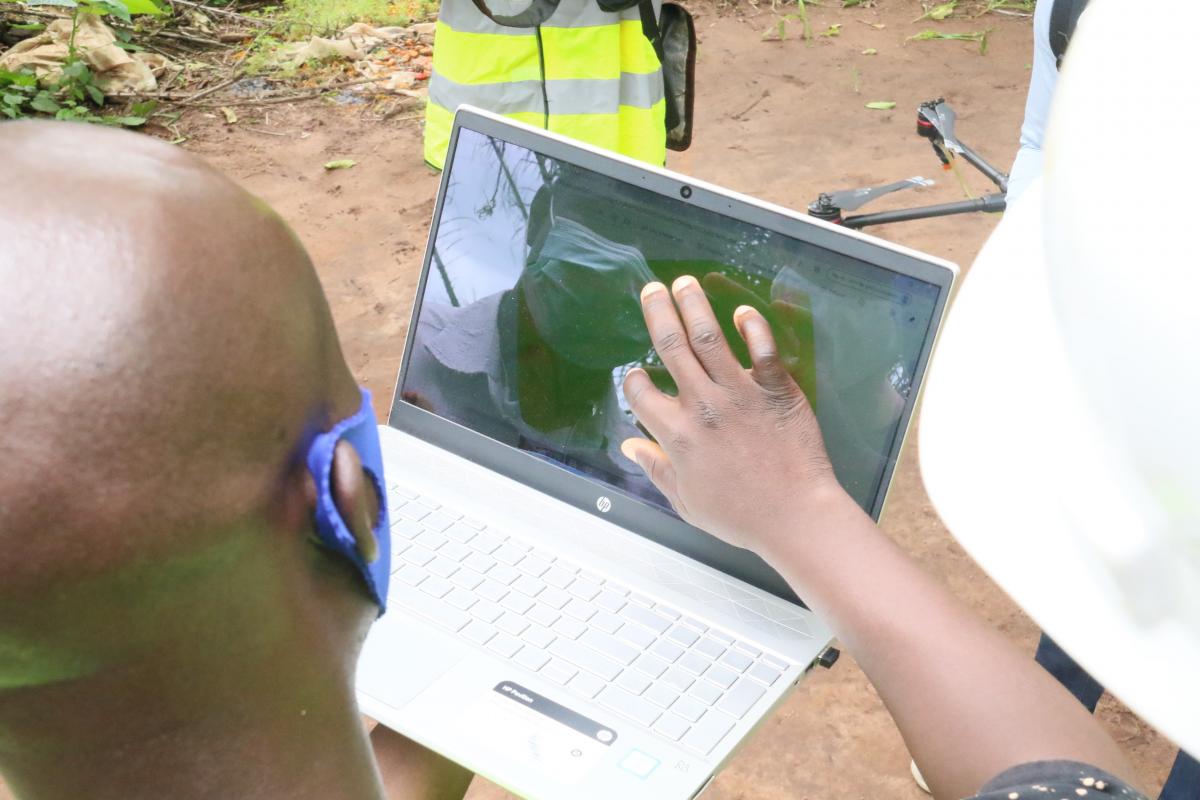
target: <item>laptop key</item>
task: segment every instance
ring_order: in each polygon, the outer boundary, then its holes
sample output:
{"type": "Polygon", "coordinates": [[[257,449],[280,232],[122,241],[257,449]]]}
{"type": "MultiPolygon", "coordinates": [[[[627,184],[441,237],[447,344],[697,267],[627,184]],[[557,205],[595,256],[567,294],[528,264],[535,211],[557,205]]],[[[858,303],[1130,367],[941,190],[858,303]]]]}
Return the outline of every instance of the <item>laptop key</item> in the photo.
{"type": "Polygon", "coordinates": [[[717,703],[717,708],[740,719],[765,693],[765,688],[753,681],[742,679],[717,703]]]}
{"type": "Polygon", "coordinates": [[[569,572],[557,564],[554,564],[540,577],[548,584],[559,589],[565,589],[574,580],[574,576],[569,572]]]}
{"type": "Polygon", "coordinates": [[[488,577],[501,583],[506,585],[510,585],[521,575],[514,568],[506,564],[500,563],[496,563],[488,572],[488,577]]]}
{"type": "Polygon", "coordinates": [[[751,658],[738,650],[730,649],[720,659],[721,663],[740,673],[745,671],[753,662],[751,658]]]}
{"type": "Polygon", "coordinates": [[[696,722],[704,715],[706,708],[701,703],[689,696],[681,696],[671,708],[672,713],[676,714],[690,722],[696,722]]]}
{"type": "Polygon", "coordinates": [[[474,590],[484,582],[484,578],[473,570],[465,569],[460,569],[451,576],[451,582],[467,590],[474,590]]]}
{"type": "Polygon", "coordinates": [[[534,597],[542,591],[545,587],[543,583],[528,575],[520,575],[512,585],[514,589],[530,597],[534,597]]]}
{"type": "Polygon", "coordinates": [[[724,653],[726,646],[710,634],[701,639],[693,648],[710,660],[716,660],[724,653]]]}
{"type": "Polygon", "coordinates": [[[667,662],[653,655],[643,653],[634,664],[634,668],[644,673],[653,679],[657,679],[666,671],[669,666],[667,662]]]}
{"type": "Polygon", "coordinates": [[[709,712],[683,736],[682,741],[685,746],[702,756],[707,756],[724,737],[733,729],[734,721],[730,718],[722,714],[709,712]]]}
{"type": "Polygon", "coordinates": [[[655,605],[655,611],[673,621],[679,620],[681,616],[680,612],[666,605],[660,603],[655,605]]]}
{"type": "Polygon", "coordinates": [[[614,614],[628,603],[621,594],[607,587],[594,601],[596,605],[604,610],[614,614]]]}
{"type": "Polygon", "coordinates": [[[508,587],[496,581],[486,580],[476,589],[476,593],[485,599],[494,602],[498,602],[509,593],[508,587]]]}
{"type": "Polygon", "coordinates": [[[607,681],[615,679],[622,669],[615,661],[589,648],[569,639],[560,638],[552,642],[548,649],[551,654],[562,658],[579,667],[595,674],[607,681]]]}
{"type": "Polygon", "coordinates": [[[488,623],[494,622],[502,616],[504,611],[501,607],[489,601],[481,600],[472,607],[471,614],[480,619],[488,623]]]}
{"type": "Polygon", "coordinates": [[[491,557],[478,552],[473,552],[464,558],[462,563],[479,573],[485,573],[497,563],[491,557]]]}
{"type": "Polygon", "coordinates": [[[530,626],[522,635],[522,638],[532,646],[542,650],[546,649],[556,636],[553,633],[545,628],[535,624],[530,626]]]}
{"type": "Polygon", "coordinates": [[[769,687],[779,678],[781,673],[770,666],[763,662],[759,662],[751,667],[747,674],[751,677],[769,687]]]}
{"type": "Polygon", "coordinates": [[[524,614],[534,607],[535,603],[532,599],[517,592],[511,592],[500,601],[501,605],[519,614],[524,614]]]}
{"type": "Polygon", "coordinates": [[[441,505],[436,501],[430,498],[422,496],[418,496],[415,501],[417,503],[431,510],[436,510],[441,508],[441,505]]]}
{"type": "Polygon", "coordinates": [[[487,643],[488,648],[506,658],[512,658],[523,646],[520,641],[505,633],[500,632],[487,643]]]}
{"type": "Polygon", "coordinates": [[[714,704],[722,695],[721,689],[715,685],[706,681],[698,681],[690,688],[690,694],[708,705],[714,704]]]}
{"type": "Polygon", "coordinates": [[[650,726],[662,713],[660,709],[653,704],[641,698],[631,694],[615,686],[609,686],[602,691],[598,699],[600,703],[632,719],[645,726],[650,726]]]}
{"type": "Polygon", "coordinates": [[[715,629],[709,631],[710,636],[726,647],[732,646],[734,642],[734,638],[722,632],[715,629]]]}
{"type": "Polygon", "coordinates": [[[400,580],[411,586],[417,586],[429,575],[419,567],[411,564],[405,564],[402,568],[395,573],[400,580]]]}
{"type": "Polygon", "coordinates": [[[615,634],[624,624],[622,620],[613,614],[604,611],[600,611],[591,619],[591,623],[594,628],[610,635],[615,634]]]}
{"type": "Polygon", "coordinates": [[[672,741],[677,741],[686,733],[690,726],[689,723],[677,716],[668,713],[662,715],[660,719],[654,724],[653,730],[663,736],[672,741]]]}
{"type": "Polygon", "coordinates": [[[438,549],[438,555],[449,559],[457,563],[462,562],[473,553],[468,547],[457,541],[449,540],[438,549]]]}
{"type": "Polygon", "coordinates": [[[679,695],[667,686],[662,684],[654,684],[644,692],[644,697],[664,709],[668,708],[678,699],[679,695]]]}
{"type": "Polygon", "coordinates": [[[589,699],[594,698],[605,686],[604,682],[587,672],[580,672],[568,683],[567,687],[589,699]]]}
{"type": "Polygon", "coordinates": [[[517,654],[514,658],[515,662],[533,672],[541,670],[551,658],[539,648],[525,645],[517,654]]]}
{"type": "Polygon", "coordinates": [[[667,637],[673,641],[684,647],[689,647],[696,643],[699,638],[699,634],[687,627],[680,625],[676,625],[668,631],[667,637]]]}
{"type": "Polygon", "coordinates": [[[454,574],[459,568],[458,564],[440,556],[438,556],[426,566],[427,570],[432,573],[443,578],[447,578],[454,574]]]}
{"type": "Polygon", "coordinates": [[[671,622],[656,614],[649,609],[635,603],[630,603],[619,612],[621,616],[638,623],[650,629],[660,635],[671,627],[671,622]]]}
{"type": "Polygon", "coordinates": [[[669,662],[673,663],[683,654],[684,650],[673,643],[660,639],[650,647],[650,652],[669,662]]]}
{"type": "Polygon", "coordinates": [[[478,597],[474,594],[461,588],[455,588],[444,598],[446,602],[458,609],[465,611],[475,604],[479,601],[478,597]]]}
{"type": "Polygon", "coordinates": [[[495,628],[478,620],[473,620],[462,630],[461,635],[468,640],[480,645],[484,645],[498,633],[495,628]]]}
{"type": "Polygon", "coordinates": [[[400,518],[398,522],[393,523],[391,530],[394,535],[407,539],[412,539],[420,535],[425,530],[420,524],[411,520],[400,518]]]}
{"type": "Polygon", "coordinates": [[[528,612],[527,616],[533,621],[545,627],[549,627],[561,616],[559,612],[545,605],[539,603],[528,612]]]}
{"type": "Polygon", "coordinates": [[[415,588],[411,588],[403,584],[397,584],[389,594],[389,600],[401,608],[415,613],[452,632],[458,632],[471,621],[468,614],[428,595],[415,588]]]}
{"type": "Polygon", "coordinates": [[[736,673],[723,666],[718,664],[709,669],[705,675],[705,678],[715,683],[723,689],[729,689],[736,682],[738,677],[736,673]]]}
{"type": "Polygon", "coordinates": [[[416,502],[409,502],[398,508],[400,516],[405,519],[418,522],[431,513],[430,509],[423,506],[416,502]]]}
{"type": "Polygon", "coordinates": [[[482,531],[487,527],[486,523],[476,519],[468,517],[463,517],[462,523],[478,531],[482,531]]]}
{"type": "Polygon", "coordinates": [[[440,533],[445,531],[455,523],[456,519],[443,511],[439,511],[421,520],[424,526],[440,533]]]}
{"type": "Polygon", "coordinates": [[[688,651],[679,659],[678,664],[689,672],[697,676],[701,675],[708,669],[712,662],[695,652],[688,651]]]}
{"type": "Polygon", "coordinates": [[[695,682],[695,677],[679,667],[670,667],[661,679],[663,682],[681,692],[685,691],[689,687],[695,682]]]}
{"type": "Polygon", "coordinates": [[[435,554],[426,548],[418,545],[415,545],[404,552],[402,557],[405,561],[418,566],[423,566],[433,560],[435,554]]]}
{"type": "Polygon", "coordinates": [[[495,624],[502,631],[513,636],[520,636],[531,624],[523,618],[510,612],[506,612],[495,624]]]}
{"type": "Polygon", "coordinates": [[[577,598],[572,598],[563,609],[564,613],[585,622],[592,618],[598,612],[595,607],[577,598]]]}
{"type": "Polygon", "coordinates": [[[574,619],[569,617],[563,616],[552,625],[552,629],[558,634],[573,640],[578,638],[586,629],[586,626],[574,619]]]}
{"type": "Polygon", "coordinates": [[[478,551],[489,555],[502,545],[503,540],[488,532],[480,532],[469,542],[469,546],[478,551]]]}
{"type": "Polygon", "coordinates": [[[596,597],[601,593],[601,586],[598,584],[579,577],[568,587],[567,591],[579,598],[586,601],[590,601],[596,597]]]}
{"type": "Polygon", "coordinates": [[[527,574],[536,578],[542,576],[551,569],[551,564],[538,556],[530,554],[526,556],[516,565],[518,569],[527,574]]]}
{"type": "Polygon", "coordinates": [[[621,642],[594,629],[589,629],[581,636],[579,641],[614,659],[625,666],[632,664],[638,655],[638,651],[621,642]]]}
{"type": "Polygon", "coordinates": [[[577,668],[561,659],[551,658],[549,662],[540,670],[540,674],[544,675],[557,683],[564,685],[578,672],[577,668]]]}
{"type": "Polygon", "coordinates": [[[560,610],[572,599],[567,593],[552,586],[543,590],[539,596],[539,601],[548,605],[555,610],[560,610]]]}
{"type": "Polygon", "coordinates": [[[444,579],[434,575],[432,575],[419,585],[419,589],[424,592],[432,596],[440,599],[454,589],[453,585],[444,579]]]}
{"type": "Polygon", "coordinates": [[[617,685],[633,694],[638,695],[642,694],[652,683],[650,679],[645,675],[635,670],[625,669],[621,674],[616,681],[617,685]]]}
{"type": "Polygon", "coordinates": [[[788,664],[769,655],[764,655],[762,660],[769,666],[781,672],[786,671],[788,664]]]}
{"type": "Polygon", "coordinates": [[[524,558],[524,552],[516,546],[510,541],[503,544],[491,553],[493,557],[504,564],[511,566],[516,564],[524,558]]]}
{"type": "Polygon", "coordinates": [[[460,522],[452,526],[444,532],[447,537],[457,542],[465,544],[471,541],[477,534],[476,530],[460,522]]]}
{"type": "Polygon", "coordinates": [[[644,649],[650,646],[656,639],[655,635],[647,629],[639,625],[633,624],[625,624],[616,631],[615,635],[619,638],[626,641],[640,649],[644,649]]]}

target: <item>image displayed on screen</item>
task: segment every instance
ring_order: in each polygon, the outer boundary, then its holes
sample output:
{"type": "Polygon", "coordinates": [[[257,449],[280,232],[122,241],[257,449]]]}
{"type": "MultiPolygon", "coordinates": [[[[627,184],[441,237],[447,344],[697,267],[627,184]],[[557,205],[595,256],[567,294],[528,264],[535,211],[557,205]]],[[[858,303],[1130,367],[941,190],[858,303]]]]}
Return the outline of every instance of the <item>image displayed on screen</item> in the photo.
{"type": "Polygon", "coordinates": [[[814,406],[837,478],[863,508],[870,511],[891,456],[914,373],[937,304],[939,287],[515,146],[464,127],[452,161],[401,396],[403,400],[559,466],[669,509],[668,502],[618,448],[626,437],[644,436],[622,393],[623,377],[640,365],[667,392],[675,387],[652,347],[640,311],[639,292],[646,283],[692,274],[702,283],[737,357],[748,367],[749,357],[732,323],[733,309],[746,303],[768,318],[787,366],[814,406]]]}

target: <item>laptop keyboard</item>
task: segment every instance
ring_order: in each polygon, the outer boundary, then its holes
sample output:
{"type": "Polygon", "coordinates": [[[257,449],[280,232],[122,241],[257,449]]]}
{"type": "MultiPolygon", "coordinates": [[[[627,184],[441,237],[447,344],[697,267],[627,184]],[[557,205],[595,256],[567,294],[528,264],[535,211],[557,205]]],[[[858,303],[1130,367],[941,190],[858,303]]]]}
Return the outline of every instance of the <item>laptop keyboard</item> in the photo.
{"type": "Polygon", "coordinates": [[[393,579],[388,601],[421,616],[462,639],[556,683],[700,755],[707,756],[782,675],[788,665],[749,644],[531,544],[499,532],[432,499],[393,484],[390,493],[393,541],[393,579]]]}

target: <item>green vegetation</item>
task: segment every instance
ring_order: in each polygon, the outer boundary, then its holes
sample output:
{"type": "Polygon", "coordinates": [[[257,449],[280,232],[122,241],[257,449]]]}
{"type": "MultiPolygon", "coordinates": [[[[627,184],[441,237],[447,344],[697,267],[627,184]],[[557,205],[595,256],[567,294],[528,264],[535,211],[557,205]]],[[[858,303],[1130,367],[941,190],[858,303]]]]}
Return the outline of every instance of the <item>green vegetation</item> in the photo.
{"type": "Polygon", "coordinates": [[[928,29],[908,37],[908,41],[950,40],[957,41],[971,41],[979,43],[979,51],[981,55],[986,54],[991,29],[966,33],[946,33],[932,29],[928,29]]]}

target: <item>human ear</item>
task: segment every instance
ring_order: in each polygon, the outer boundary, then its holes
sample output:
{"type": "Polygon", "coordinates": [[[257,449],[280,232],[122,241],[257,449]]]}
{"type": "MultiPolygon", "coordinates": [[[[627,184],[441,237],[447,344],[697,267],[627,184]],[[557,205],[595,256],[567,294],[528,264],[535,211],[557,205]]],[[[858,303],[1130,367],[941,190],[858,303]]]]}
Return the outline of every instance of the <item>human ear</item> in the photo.
{"type": "Polygon", "coordinates": [[[380,511],[380,502],[374,481],[364,472],[359,454],[349,442],[342,440],[335,447],[330,478],[334,502],[340,515],[354,538],[359,552],[367,563],[373,563],[379,556],[379,548],[374,532],[380,511]]]}

